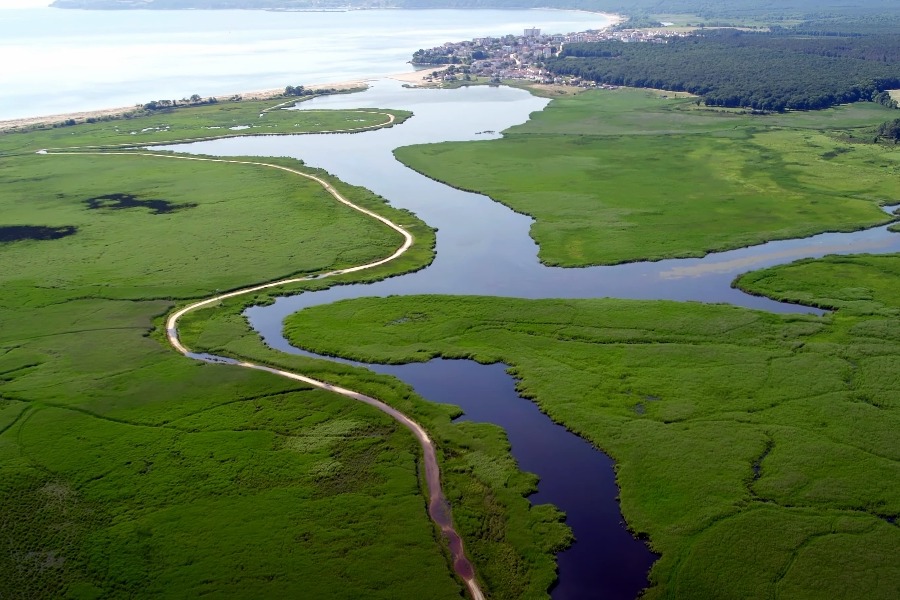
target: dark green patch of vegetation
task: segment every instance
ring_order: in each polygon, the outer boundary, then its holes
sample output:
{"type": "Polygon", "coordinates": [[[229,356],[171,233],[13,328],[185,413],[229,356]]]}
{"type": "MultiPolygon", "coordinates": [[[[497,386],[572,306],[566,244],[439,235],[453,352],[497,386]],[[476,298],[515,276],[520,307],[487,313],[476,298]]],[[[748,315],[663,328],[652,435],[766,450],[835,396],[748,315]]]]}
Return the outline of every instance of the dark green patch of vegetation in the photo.
{"type": "Polygon", "coordinates": [[[631,529],[647,537],[661,557],[653,569],[647,598],[696,597],[893,598],[900,583],[900,569],[893,557],[900,542],[896,519],[900,511],[900,449],[896,434],[900,421],[900,311],[896,291],[900,256],[816,260],[769,270],[745,281],[756,292],[842,309],[825,317],[770,314],[733,307],[688,303],[609,300],[525,300],[479,297],[418,296],[351,300],[304,310],[290,318],[286,329],[293,343],[311,350],[368,361],[389,362],[423,361],[436,356],[509,363],[524,397],[533,398],[548,415],[597,445],[616,459],[622,511],[631,529]]]}
{"type": "Polygon", "coordinates": [[[145,208],[153,215],[166,214],[189,208],[194,208],[198,205],[194,203],[175,204],[165,199],[140,199],[131,194],[123,193],[114,193],[87,199],[83,201],[89,209],[94,210],[106,209],[111,210],[121,210],[133,208],[145,208]]]}
{"type": "Polygon", "coordinates": [[[900,140],[900,119],[896,119],[882,124],[876,130],[876,140],[884,140],[896,143],[900,140]]]}
{"type": "Polygon", "coordinates": [[[900,86],[900,35],[876,35],[859,37],[813,36],[721,30],[683,38],[672,38],[663,44],[612,41],[566,45],[559,58],[547,60],[548,70],[561,75],[572,75],[600,83],[691,92],[701,96],[708,106],[745,107],[766,111],[821,109],[839,104],[873,99],[878,93],[900,86]]]}
{"type": "Polygon", "coordinates": [[[578,266],[689,256],[754,244],[767,240],[800,237],[824,231],[851,230],[890,220],[878,207],[900,197],[900,156],[884,146],[849,144],[833,132],[859,131],[870,142],[872,127],[892,111],[875,103],[862,103],[819,112],[763,116],[700,109],[689,99],[674,99],[638,90],[595,91],[557,99],[525,124],[506,131],[502,140],[424,145],[397,149],[396,157],[415,170],[459,188],[482,193],[536,219],[530,233],[540,246],[540,259],[549,265],[578,266]]]}
{"type": "Polygon", "coordinates": [[[0,243],[8,243],[29,240],[35,241],[54,240],[73,235],[77,232],[77,227],[73,226],[60,226],[56,227],[25,225],[12,225],[8,226],[0,226],[0,243]]]}
{"type": "MultiPolygon", "coordinates": [[[[172,108],[183,107],[186,105],[194,106],[204,104],[216,104],[220,101],[214,97],[203,99],[197,94],[193,94],[190,98],[183,98],[180,105],[178,100],[171,100],[165,99],[150,101],[139,106],[139,108],[148,111],[162,110],[172,108]]],[[[73,118],[65,122],[66,126],[77,124],[73,118]]]]}

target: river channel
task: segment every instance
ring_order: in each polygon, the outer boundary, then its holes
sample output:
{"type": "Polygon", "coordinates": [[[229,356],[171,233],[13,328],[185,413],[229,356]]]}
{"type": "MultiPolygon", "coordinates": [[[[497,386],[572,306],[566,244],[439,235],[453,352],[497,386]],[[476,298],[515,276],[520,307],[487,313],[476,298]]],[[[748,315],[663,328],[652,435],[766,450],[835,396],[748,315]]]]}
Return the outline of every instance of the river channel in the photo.
{"type": "MultiPolygon", "coordinates": [[[[812,309],[751,296],[729,286],[739,273],[804,258],[836,254],[900,252],[900,236],[883,226],[853,233],[832,233],[712,254],[700,259],[680,259],[602,267],[568,269],[540,265],[536,245],[528,235],[532,220],[480,195],[459,191],[417,174],[394,159],[392,151],[399,146],[457,140],[490,139],[544,107],[548,101],[512,88],[471,87],[454,90],[409,89],[386,79],[361,94],[320,98],[304,104],[303,109],[377,107],[412,110],[415,116],[399,127],[352,135],[319,135],[234,138],[169,147],[173,150],[221,156],[291,156],[325,169],[348,183],[363,186],[386,198],[395,207],[409,209],[438,231],[435,263],[421,271],[371,284],[338,286],[324,291],[284,297],[269,306],[248,308],[247,317],[271,347],[287,352],[308,354],[292,346],[282,335],[283,318],[303,308],[349,298],[420,294],[470,294],[530,298],[590,298],[607,297],[727,303],[776,312],[819,312],[812,309]]],[[[428,400],[461,406],[468,420],[493,423],[505,429],[520,468],[540,476],[539,491],[530,498],[535,503],[552,503],[564,511],[577,541],[558,557],[559,581],[552,591],[554,600],[584,598],[633,599],[647,583],[647,573],[655,558],[644,543],[631,537],[621,520],[612,461],[600,451],[543,415],[534,404],[519,397],[505,366],[437,359],[423,364],[364,366],[402,379],[428,400]]]]}

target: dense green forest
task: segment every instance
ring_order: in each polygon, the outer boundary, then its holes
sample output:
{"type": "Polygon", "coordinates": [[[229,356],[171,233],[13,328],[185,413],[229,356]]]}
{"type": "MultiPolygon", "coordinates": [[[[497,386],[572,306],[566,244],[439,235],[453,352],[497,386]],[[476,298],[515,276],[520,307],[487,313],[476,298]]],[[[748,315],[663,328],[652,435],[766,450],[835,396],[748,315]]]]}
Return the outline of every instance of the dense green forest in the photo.
{"type": "Polygon", "coordinates": [[[878,93],[900,86],[900,35],[838,36],[799,36],[782,32],[765,33],[718,30],[684,38],[672,38],[665,44],[631,44],[615,41],[566,45],[560,57],[547,61],[548,68],[557,74],[572,75],[607,84],[685,91],[701,95],[708,106],[741,107],[770,111],[818,109],[859,100],[877,100],[878,93]]]}

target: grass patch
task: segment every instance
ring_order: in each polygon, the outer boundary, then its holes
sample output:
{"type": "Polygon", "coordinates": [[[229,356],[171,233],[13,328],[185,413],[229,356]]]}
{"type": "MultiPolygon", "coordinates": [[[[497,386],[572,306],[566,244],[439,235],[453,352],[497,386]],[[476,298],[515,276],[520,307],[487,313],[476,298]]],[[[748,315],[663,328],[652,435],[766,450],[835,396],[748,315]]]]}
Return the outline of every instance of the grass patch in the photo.
{"type": "MultiPolygon", "coordinates": [[[[32,223],[39,217],[47,227],[76,226],[79,233],[53,242],[21,243],[5,246],[3,281],[40,281],[36,295],[44,297],[46,288],[66,290],[70,297],[96,296],[131,299],[196,297],[252,282],[272,280],[282,276],[351,266],[391,254],[403,241],[401,236],[366,216],[336,203],[319,184],[294,174],[260,166],[176,159],[166,156],[64,154],[9,157],[0,166],[4,184],[4,225],[32,223]],[[111,199],[128,188],[131,207],[111,199]],[[166,206],[170,209],[152,209],[153,202],[166,206]],[[357,242],[348,245],[345,235],[351,235],[357,242]]],[[[384,201],[358,188],[351,194],[366,204],[386,211],[384,201]]]]}
{"type": "Polygon", "coordinates": [[[780,266],[753,272],[740,276],[735,282],[735,286],[750,293],[766,295],[782,301],[863,314],[883,314],[894,317],[900,309],[900,296],[896,293],[897,283],[900,279],[900,258],[896,255],[856,255],[852,256],[829,256],[822,259],[807,259],[795,262],[788,267],[780,266]]]}
{"type": "Polygon", "coordinates": [[[873,104],[854,105],[821,112],[760,117],[739,113],[698,110],[692,100],[664,99],[642,90],[595,91],[556,100],[527,124],[506,130],[503,139],[479,142],[455,142],[400,148],[395,155],[415,170],[459,188],[484,193],[515,210],[536,218],[530,234],[540,244],[540,261],[550,265],[579,266],[694,256],[779,239],[807,236],[824,231],[849,231],[889,221],[877,205],[900,198],[900,159],[895,151],[873,145],[847,145],[832,134],[834,130],[867,126],[883,121],[889,110],[873,104]]]}

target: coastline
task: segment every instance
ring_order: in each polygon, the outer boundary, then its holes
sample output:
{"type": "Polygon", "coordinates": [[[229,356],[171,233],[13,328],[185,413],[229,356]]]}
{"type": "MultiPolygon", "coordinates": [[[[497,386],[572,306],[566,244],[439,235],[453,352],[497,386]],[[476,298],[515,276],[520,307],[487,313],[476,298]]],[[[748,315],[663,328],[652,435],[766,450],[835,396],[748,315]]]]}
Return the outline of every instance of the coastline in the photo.
{"type": "MultiPolygon", "coordinates": [[[[91,119],[98,119],[110,117],[120,117],[139,108],[139,104],[126,106],[106,107],[88,110],[80,110],[64,113],[46,114],[8,119],[0,119],[0,133],[10,132],[29,127],[61,124],[69,120],[81,123],[91,119]]],[[[392,79],[413,86],[427,85],[423,80],[424,73],[429,74],[435,70],[442,71],[446,66],[429,69],[415,70],[385,75],[376,75],[360,79],[330,83],[316,84],[305,86],[309,89],[333,88],[339,90],[368,87],[368,82],[380,79],[392,79]]],[[[237,96],[253,100],[262,100],[283,96],[283,88],[238,92],[212,96],[221,102],[237,96]]],[[[624,15],[575,9],[541,9],[595,14],[603,17],[609,21],[603,30],[620,24],[628,18],[624,15]]]]}
{"type": "MultiPolygon", "coordinates": [[[[29,117],[5,120],[0,120],[0,133],[9,132],[22,128],[40,125],[51,125],[65,122],[70,119],[81,122],[91,118],[119,117],[137,109],[139,105],[103,108],[86,111],[78,111],[67,113],[29,117]]],[[[446,66],[435,69],[423,70],[417,70],[382,76],[374,76],[370,78],[310,85],[305,87],[312,90],[331,89],[344,91],[356,88],[367,88],[369,83],[381,79],[391,79],[415,86],[424,84],[423,79],[425,73],[429,74],[434,70],[442,71],[446,66]]],[[[218,101],[225,101],[235,96],[240,96],[244,99],[251,100],[263,100],[282,97],[284,93],[284,88],[251,91],[215,96],[218,101]]]]}

